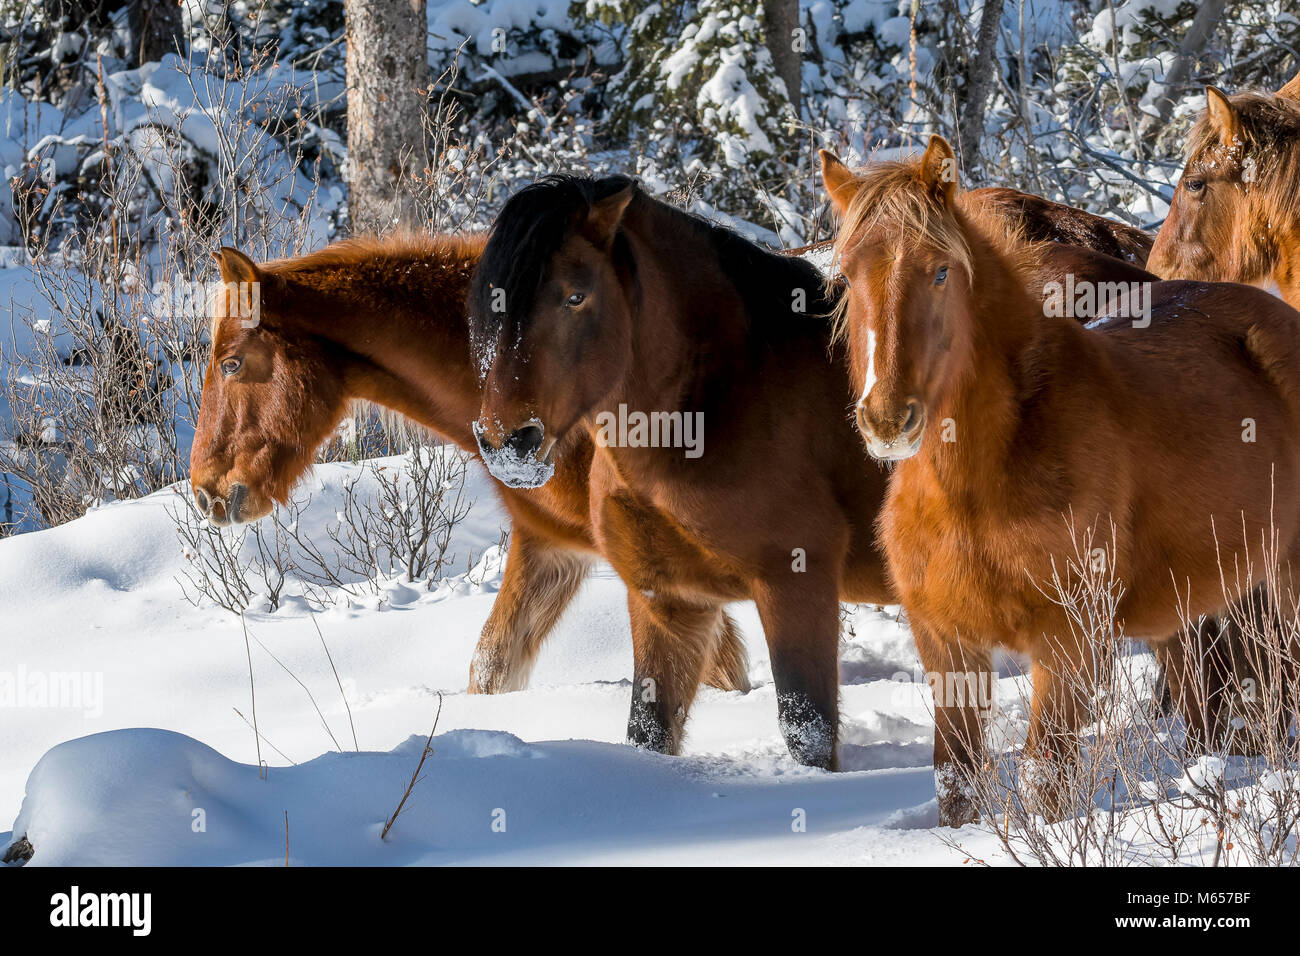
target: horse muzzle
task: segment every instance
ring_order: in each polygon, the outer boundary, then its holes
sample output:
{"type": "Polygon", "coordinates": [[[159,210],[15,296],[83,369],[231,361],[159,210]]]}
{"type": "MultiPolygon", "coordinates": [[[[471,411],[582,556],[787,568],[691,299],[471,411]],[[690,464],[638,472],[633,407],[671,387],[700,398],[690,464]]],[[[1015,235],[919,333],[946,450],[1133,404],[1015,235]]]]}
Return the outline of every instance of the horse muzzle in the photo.
{"type": "Polygon", "coordinates": [[[900,461],[914,456],[920,449],[927,419],[924,409],[918,401],[912,400],[908,402],[906,418],[892,437],[885,439],[870,421],[866,406],[860,403],[856,411],[857,423],[869,453],[874,458],[881,461],[900,461]]]}
{"type": "Polygon", "coordinates": [[[554,475],[554,457],[557,443],[554,438],[546,439],[544,424],[534,418],[509,432],[499,444],[494,444],[490,437],[490,431],[479,422],[473,423],[473,429],[480,451],[480,455],[490,474],[510,488],[531,489],[541,487],[554,475]]]}
{"type": "Polygon", "coordinates": [[[917,430],[915,436],[909,440],[901,438],[887,444],[871,437],[866,438],[867,452],[874,458],[881,461],[901,461],[913,457],[920,449],[922,442],[922,430],[917,430]]]}
{"type": "Polygon", "coordinates": [[[236,482],[230,485],[227,494],[223,497],[199,487],[194,488],[196,503],[200,511],[209,522],[216,526],[226,526],[246,519],[243,511],[248,499],[248,489],[246,485],[236,482]]]}

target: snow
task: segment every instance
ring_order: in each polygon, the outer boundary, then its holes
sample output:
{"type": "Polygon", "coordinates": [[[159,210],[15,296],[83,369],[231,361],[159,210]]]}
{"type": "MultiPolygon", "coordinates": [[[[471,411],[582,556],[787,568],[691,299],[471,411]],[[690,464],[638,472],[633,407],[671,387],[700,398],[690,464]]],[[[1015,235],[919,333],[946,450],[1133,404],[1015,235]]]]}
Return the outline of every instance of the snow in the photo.
{"type": "MultiPolygon", "coordinates": [[[[90,676],[83,700],[7,706],[0,727],[0,815],[15,821],[0,845],[26,833],[36,852],[30,865],[283,863],[284,812],[289,813],[291,863],[765,863],[961,862],[936,836],[928,699],[909,637],[890,611],[860,610],[845,652],[840,759],[847,772],[832,775],[795,764],[781,738],[767,652],[752,604],[733,606],[749,651],[754,689],[747,695],[703,688],[692,711],[682,758],[642,752],[623,743],[632,678],[624,585],[600,564],[541,652],[528,690],[496,696],[466,695],[469,660],[500,581],[499,560],[433,584],[386,581],[383,602],[355,600],[314,614],[338,673],[337,683],[304,601],[287,597],[276,612],[247,611],[248,649],[237,617],[211,606],[191,607],[176,581],[184,563],[169,513],[173,491],[105,506],[67,525],[0,541],[6,675],[90,676]],[[422,780],[386,842],[378,834],[411,778],[442,693],[442,713],[422,780]],[[250,702],[250,653],[265,779],[259,777],[250,702]],[[804,810],[806,833],[791,829],[795,810],[804,810]],[[497,809],[505,811],[506,833],[491,829],[497,809]],[[195,809],[206,811],[206,832],[194,831],[195,809]]],[[[466,562],[489,553],[505,517],[477,465],[469,483],[475,506],[453,545],[466,562]]],[[[321,465],[309,482],[312,499],[299,520],[306,529],[330,522],[358,465],[321,465]]]]}
{"type": "Polygon", "coordinates": [[[543,458],[538,459],[536,451],[521,456],[507,444],[497,448],[482,448],[482,427],[476,422],[473,427],[475,435],[479,437],[482,459],[490,473],[509,488],[539,488],[553,476],[555,469],[553,462],[543,458]]]}
{"type": "Polygon", "coordinates": [[[386,753],[330,753],[296,767],[271,769],[262,780],[253,766],[234,762],[192,738],[162,730],[138,728],[85,737],[52,749],[33,772],[27,804],[15,824],[37,850],[32,864],[284,865],[287,812],[290,865],[637,863],[672,864],[795,862],[911,862],[908,843],[919,849],[929,842],[924,831],[913,831],[909,842],[887,806],[922,800],[930,784],[921,773],[771,775],[701,757],[668,758],[594,740],[529,743],[502,731],[460,730],[437,735],[422,779],[386,840],[379,836],[401,797],[427,741],[419,734],[386,753]],[[894,838],[882,847],[872,845],[873,830],[894,838]],[[791,827],[796,815],[806,821],[806,833],[791,827]]]}
{"type": "MultiPolygon", "coordinates": [[[[173,528],[174,490],[100,507],[67,525],[0,541],[5,658],[0,670],[0,814],[14,821],[0,848],[25,835],[36,852],[28,865],[283,864],[285,813],[293,865],[477,863],[482,864],[960,864],[969,859],[1010,863],[994,835],[983,827],[937,830],[930,691],[897,608],[858,607],[841,644],[839,774],[797,765],[781,736],[768,653],[753,605],[731,605],[749,654],[752,690],[746,694],[702,688],[691,713],[682,757],[664,757],[624,743],[633,672],[624,587],[608,566],[599,563],[543,648],[526,690],[492,696],[466,694],[469,661],[502,578],[497,534],[507,520],[481,467],[474,465],[466,488],[474,507],[452,537],[458,571],[433,582],[388,578],[320,612],[288,587],[277,610],[247,610],[248,643],[238,617],[212,606],[187,604],[177,583],[185,563],[173,528]],[[431,754],[392,832],[379,839],[414,772],[437,716],[431,754]]],[[[367,480],[362,464],[319,465],[304,487],[312,496],[299,515],[299,530],[314,534],[334,520],[348,484],[367,480]]],[[[991,739],[999,749],[1023,744],[1028,688],[1013,663],[1001,662],[991,739]]],[[[1224,765],[1210,758],[1188,767],[1187,788],[1225,778],[1224,765]]],[[[1143,852],[1140,828],[1127,822],[1134,854],[1143,852]]],[[[1281,790],[1291,783],[1279,773],[1262,784],[1281,790]]]]}

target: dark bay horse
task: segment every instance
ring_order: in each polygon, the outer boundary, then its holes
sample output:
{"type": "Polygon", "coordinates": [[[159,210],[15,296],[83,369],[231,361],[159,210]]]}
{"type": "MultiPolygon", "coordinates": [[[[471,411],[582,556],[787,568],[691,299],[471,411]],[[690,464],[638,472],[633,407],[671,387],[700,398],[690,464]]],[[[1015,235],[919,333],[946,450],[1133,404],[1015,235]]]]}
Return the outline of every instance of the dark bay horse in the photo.
{"type": "MultiPolygon", "coordinates": [[[[468,303],[478,363],[485,371],[482,412],[475,429],[489,470],[509,483],[543,488],[576,433],[589,431],[598,443],[591,470],[591,513],[596,545],[628,584],[636,666],[628,739],[657,751],[677,752],[716,619],[726,601],[755,600],[771,653],[781,729],[792,755],[802,763],[834,768],[837,727],[837,602],[893,600],[873,531],[887,475],[866,457],[849,414],[854,400],[843,352],[833,343],[827,314],[836,302],[809,264],[769,253],[733,233],[653,199],[623,176],[596,180],[562,175],[528,187],[509,200],[492,230],[468,303]],[[702,446],[690,445],[685,426],[698,422],[702,446]],[[650,435],[621,427],[639,414],[650,435]]],[[[1073,267],[1123,271],[1146,275],[1126,263],[1062,246],[1073,267]]]]}
{"type": "MultiPolygon", "coordinates": [[[[1116,610],[1122,632],[1151,638],[1176,633],[1185,615],[1215,614],[1225,605],[1220,569],[1249,558],[1257,575],[1268,567],[1270,534],[1276,534],[1283,558],[1300,557],[1300,314],[1259,289],[1233,284],[1161,281],[1150,288],[1149,315],[1096,321],[1090,329],[1050,315],[1024,288],[1034,260],[958,192],[952,149],[936,136],[920,160],[877,164],[850,183],[830,176],[826,184],[842,220],[835,249],[850,286],[843,307],[861,432],[874,457],[896,461],[879,528],[888,563],[928,672],[988,671],[990,648],[1002,645],[1032,657],[1034,697],[1028,751],[1054,780],[1087,713],[1076,679],[1091,674],[1092,652],[1049,589],[1053,568],[1063,569],[1077,556],[1078,533],[1091,531],[1112,547],[1109,564],[1125,588],[1116,610]]],[[[956,826],[973,818],[974,809],[962,783],[984,761],[982,735],[976,708],[936,701],[935,762],[942,822],[956,826]]],[[[1060,814],[1060,788],[1043,792],[1045,813],[1060,814]]]]}
{"type": "Polygon", "coordinates": [[[1150,269],[1165,278],[1193,279],[1275,285],[1287,303],[1300,309],[1300,78],[1300,73],[1274,94],[1244,93],[1230,96],[1213,87],[1207,87],[1207,109],[1190,132],[1185,167],[1150,258],[1150,269]]]}
{"type": "MultiPolygon", "coordinates": [[[[464,308],[472,271],[481,254],[484,237],[437,236],[341,242],[300,258],[256,264],[233,248],[217,255],[224,283],[256,283],[260,293],[259,323],[247,329],[237,307],[220,294],[212,329],[212,350],[191,457],[191,479],[198,506],[216,524],[256,520],[284,500],[311,465],[316,450],[356,401],[367,401],[401,414],[469,450],[477,449],[470,428],[482,402],[476,373],[471,365],[464,308]]],[[[472,661],[469,688],[471,693],[497,693],[525,688],[536,654],[583,581],[595,556],[588,511],[588,474],[593,448],[587,434],[576,432],[564,447],[563,462],[546,490],[526,493],[500,485],[497,489],[512,520],[512,537],[504,577],[472,661]]],[[[721,615],[702,679],[724,690],[748,690],[746,652],[732,619],[721,615]]]]}

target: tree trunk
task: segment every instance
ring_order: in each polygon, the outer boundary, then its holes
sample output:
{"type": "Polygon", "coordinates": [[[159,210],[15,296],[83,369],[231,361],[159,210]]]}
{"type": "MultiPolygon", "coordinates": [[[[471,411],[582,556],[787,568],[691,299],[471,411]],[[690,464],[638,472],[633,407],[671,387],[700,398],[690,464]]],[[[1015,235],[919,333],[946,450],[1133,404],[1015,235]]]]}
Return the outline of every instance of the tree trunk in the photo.
{"type": "Polygon", "coordinates": [[[423,160],[425,94],[430,80],[426,49],[427,25],[425,0],[345,0],[348,148],[349,215],[353,234],[419,228],[421,218],[410,185],[412,169],[423,160]]]}
{"type": "Polygon", "coordinates": [[[168,53],[184,53],[183,48],[178,48],[178,39],[183,32],[180,0],[132,0],[128,10],[128,21],[130,33],[136,47],[139,65],[160,59],[168,53]]]}
{"type": "Polygon", "coordinates": [[[1144,141],[1151,142],[1167,124],[1177,103],[1178,98],[1189,77],[1194,63],[1208,42],[1224,12],[1227,0],[1201,0],[1201,5],[1198,9],[1179,49],[1178,55],[1165,76],[1162,91],[1155,104],[1157,114],[1145,114],[1139,128],[1139,135],[1144,141]]]}
{"type": "Polygon", "coordinates": [[[959,123],[961,160],[966,170],[973,172],[980,159],[980,143],[985,123],[985,110],[995,71],[998,67],[997,42],[1005,0],[985,0],[979,23],[976,46],[966,72],[962,112],[959,123]]]}
{"type": "Polygon", "coordinates": [[[799,0],[763,0],[763,8],[766,26],[766,44],[772,57],[775,71],[785,84],[789,100],[797,116],[800,116],[801,89],[802,51],[796,48],[794,32],[799,26],[799,0]]]}

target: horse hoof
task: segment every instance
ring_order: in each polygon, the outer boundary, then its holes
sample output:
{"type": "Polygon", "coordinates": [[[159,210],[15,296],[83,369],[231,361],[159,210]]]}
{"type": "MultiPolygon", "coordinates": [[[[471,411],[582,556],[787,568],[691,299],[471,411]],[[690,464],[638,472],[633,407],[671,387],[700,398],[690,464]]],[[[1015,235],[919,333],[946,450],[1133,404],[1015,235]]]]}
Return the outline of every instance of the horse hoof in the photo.
{"type": "Polygon", "coordinates": [[[477,668],[472,668],[470,674],[467,689],[467,694],[492,694],[494,691],[494,684],[499,681],[493,681],[487,673],[477,668]]]}
{"type": "Polygon", "coordinates": [[[980,816],[974,797],[974,790],[970,783],[956,766],[947,763],[935,769],[935,782],[940,826],[958,828],[965,824],[979,822],[980,816]]]}
{"type": "Polygon", "coordinates": [[[964,825],[980,822],[980,814],[971,799],[964,795],[955,795],[945,799],[939,799],[939,825],[943,827],[958,828],[964,825]]]}
{"type": "Polygon", "coordinates": [[[1036,758],[1027,758],[1021,762],[1019,774],[1019,791],[1022,804],[1026,810],[1041,817],[1048,823],[1054,823],[1066,818],[1072,805],[1063,769],[1050,761],[1036,758]]]}

